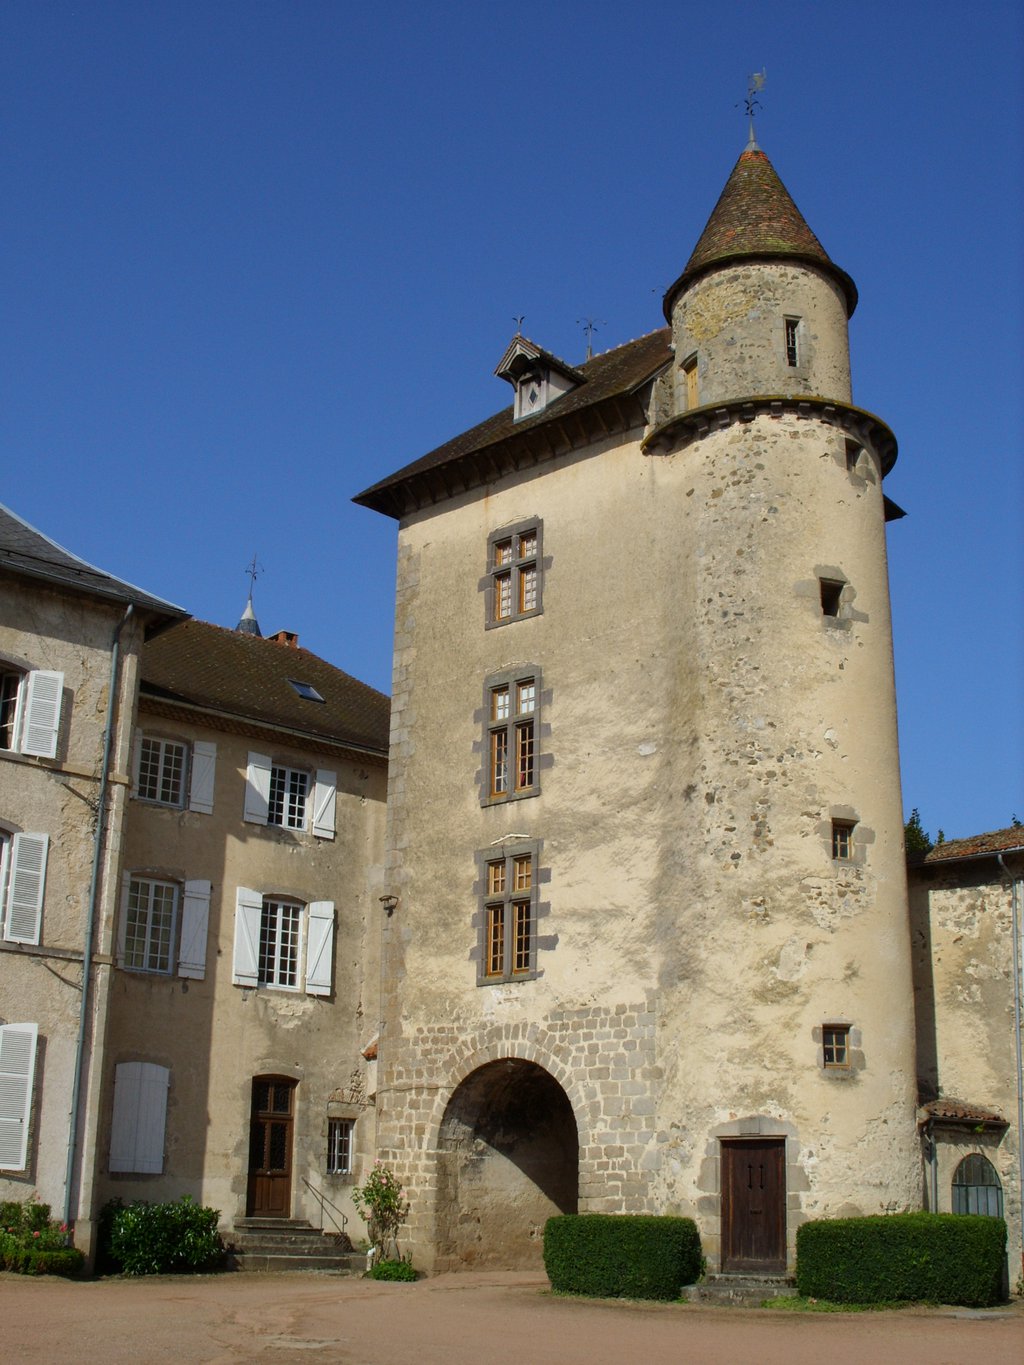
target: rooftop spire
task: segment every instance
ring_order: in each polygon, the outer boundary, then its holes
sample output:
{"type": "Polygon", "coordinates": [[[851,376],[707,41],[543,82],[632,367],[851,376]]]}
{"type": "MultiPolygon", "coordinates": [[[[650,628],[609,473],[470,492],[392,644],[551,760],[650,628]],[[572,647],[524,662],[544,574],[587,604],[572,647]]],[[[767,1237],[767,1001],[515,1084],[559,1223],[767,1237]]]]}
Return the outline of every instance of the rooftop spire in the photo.
{"type": "Polygon", "coordinates": [[[236,627],[236,632],[261,637],[262,633],[255,615],[253,604],[253,592],[256,579],[260,571],[255,554],[245,571],[250,581],[247,603],[242,615],[236,627]]]}
{"type": "Polygon", "coordinates": [[[853,313],[857,300],[857,290],[851,278],[834,264],[802,216],[765,153],[759,149],[752,136],[736,164],[681,276],[667,291],[664,302],[665,314],[670,320],[672,306],[678,294],[696,278],[714,269],[747,259],[792,259],[814,266],[837,282],[846,297],[848,315],[853,313]]]}

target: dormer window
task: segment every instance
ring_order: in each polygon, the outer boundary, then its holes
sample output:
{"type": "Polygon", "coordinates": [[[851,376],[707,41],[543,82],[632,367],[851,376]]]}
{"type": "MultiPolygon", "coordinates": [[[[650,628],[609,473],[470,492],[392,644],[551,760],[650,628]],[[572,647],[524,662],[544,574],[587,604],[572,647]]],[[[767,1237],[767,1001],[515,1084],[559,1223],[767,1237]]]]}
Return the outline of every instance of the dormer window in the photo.
{"type": "Polygon", "coordinates": [[[513,416],[516,423],[541,413],[558,399],[585,381],[583,374],[521,335],[516,333],[494,373],[511,384],[515,391],[513,416]]]}

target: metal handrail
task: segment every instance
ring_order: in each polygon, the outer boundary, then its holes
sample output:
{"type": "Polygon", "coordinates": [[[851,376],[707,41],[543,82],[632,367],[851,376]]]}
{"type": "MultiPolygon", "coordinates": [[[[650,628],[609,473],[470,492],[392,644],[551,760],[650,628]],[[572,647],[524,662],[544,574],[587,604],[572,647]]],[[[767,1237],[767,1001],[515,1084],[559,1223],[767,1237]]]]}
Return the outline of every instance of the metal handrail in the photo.
{"type": "Polygon", "coordinates": [[[335,1205],[329,1200],[322,1190],[319,1190],[303,1175],[301,1178],[303,1182],[317,1200],[320,1207],[320,1232],[324,1232],[325,1205],[329,1205],[341,1218],[341,1226],[330,1212],[326,1215],[334,1224],[338,1234],[344,1236],[348,1220],[346,1215],[335,1205]]]}

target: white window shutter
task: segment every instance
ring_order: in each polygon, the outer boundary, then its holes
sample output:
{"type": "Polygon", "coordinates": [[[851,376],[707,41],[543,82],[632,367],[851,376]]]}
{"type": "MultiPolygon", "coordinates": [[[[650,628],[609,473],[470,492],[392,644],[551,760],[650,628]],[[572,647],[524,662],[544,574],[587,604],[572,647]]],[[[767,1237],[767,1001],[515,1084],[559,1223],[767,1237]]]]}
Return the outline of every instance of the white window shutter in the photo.
{"type": "Polygon", "coordinates": [[[38,1025],[34,1023],[20,1023],[0,1026],[0,1170],[25,1170],[27,1163],[29,1122],[31,1109],[38,1025]]]}
{"type": "Polygon", "coordinates": [[[259,949],[262,912],[262,896],[259,892],[243,887],[237,887],[233,966],[233,983],[245,986],[254,986],[258,985],[259,949]]]}
{"type": "Polygon", "coordinates": [[[13,836],[11,842],[10,870],[4,931],[4,937],[9,941],[30,944],[39,944],[48,846],[48,834],[19,833],[13,836]]]}
{"type": "Polygon", "coordinates": [[[308,909],[306,970],[305,988],[307,993],[314,995],[330,995],[332,988],[333,945],[335,925],[334,903],[330,901],[310,902],[308,909]]]}
{"type": "Polygon", "coordinates": [[[56,755],[64,677],[63,673],[39,670],[27,674],[21,750],[25,754],[51,758],[56,755]]]}
{"type": "Polygon", "coordinates": [[[184,885],[178,975],[185,978],[204,979],[205,973],[211,891],[210,880],[187,880],[184,885]]]}
{"type": "Polygon", "coordinates": [[[162,1174],[166,1120],[167,1094],[170,1074],[168,1069],[157,1064],[141,1062],[129,1062],[116,1065],[109,1163],[109,1171],[151,1174],[162,1174]]]}
{"type": "Polygon", "coordinates": [[[335,838],[336,818],[336,800],[337,772],[326,770],[317,770],[314,789],[313,817],[313,831],[316,836],[331,839],[335,838]]]}
{"type": "Polygon", "coordinates": [[[244,815],[245,821],[266,825],[268,820],[271,771],[271,757],[253,752],[249,752],[246,780],[244,815]]]}
{"type": "Polygon", "coordinates": [[[203,814],[213,814],[214,787],[217,747],[215,742],[195,741],[192,747],[192,764],[189,797],[189,809],[203,814]]]}

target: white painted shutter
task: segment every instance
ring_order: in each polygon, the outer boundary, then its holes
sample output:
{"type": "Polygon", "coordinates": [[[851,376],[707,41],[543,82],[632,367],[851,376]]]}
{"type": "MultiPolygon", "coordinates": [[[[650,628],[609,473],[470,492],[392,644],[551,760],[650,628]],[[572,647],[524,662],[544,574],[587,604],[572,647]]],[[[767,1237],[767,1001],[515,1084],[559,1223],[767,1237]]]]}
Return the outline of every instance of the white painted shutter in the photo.
{"type": "Polygon", "coordinates": [[[162,1174],[166,1119],[167,1094],[170,1074],[168,1068],[153,1063],[129,1062],[116,1065],[109,1165],[110,1172],[162,1174]]]}
{"type": "Polygon", "coordinates": [[[217,747],[215,742],[195,741],[192,747],[192,763],[189,798],[189,809],[200,813],[213,814],[214,787],[217,747]]]}
{"type": "Polygon", "coordinates": [[[211,891],[211,881],[201,879],[185,881],[182,905],[182,918],[178,972],[181,978],[204,979],[205,973],[211,891]]]}
{"type": "Polygon", "coordinates": [[[63,673],[39,670],[27,674],[21,753],[52,758],[56,753],[64,679],[63,673]]]}
{"type": "Polygon", "coordinates": [[[248,756],[245,797],[244,819],[249,822],[267,824],[269,812],[269,800],[272,763],[270,757],[251,751],[248,756]]]}
{"type": "Polygon", "coordinates": [[[0,1026],[0,1170],[24,1170],[26,1166],[38,1026],[34,1023],[20,1023],[0,1026]]]}
{"type": "Polygon", "coordinates": [[[39,944],[49,835],[42,834],[18,833],[11,840],[10,871],[4,927],[4,937],[9,941],[30,944],[39,944]]]}
{"type": "Polygon", "coordinates": [[[335,835],[336,819],[336,796],[337,776],[336,772],[327,770],[317,770],[314,788],[314,804],[313,833],[319,837],[333,839],[335,835]]]}
{"type": "Polygon", "coordinates": [[[256,986],[258,982],[259,948],[262,911],[262,896],[259,892],[243,887],[237,887],[233,966],[233,983],[247,986],[256,986]]]}
{"type": "Polygon", "coordinates": [[[307,993],[314,995],[330,995],[332,988],[332,972],[334,929],[335,925],[334,903],[330,901],[310,902],[308,909],[306,968],[305,988],[307,993]]]}

